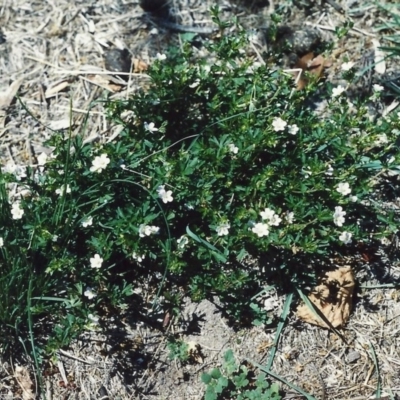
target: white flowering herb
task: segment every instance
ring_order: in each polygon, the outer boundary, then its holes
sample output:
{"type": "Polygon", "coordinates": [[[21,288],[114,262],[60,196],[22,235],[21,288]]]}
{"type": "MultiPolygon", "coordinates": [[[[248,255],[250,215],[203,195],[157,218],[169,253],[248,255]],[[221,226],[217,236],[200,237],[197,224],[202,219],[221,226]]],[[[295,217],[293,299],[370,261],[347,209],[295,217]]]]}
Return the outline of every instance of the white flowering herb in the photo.
{"type": "Polygon", "coordinates": [[[268,236],[269,232],[269,225],[265,223],[257,223],[251,228],[252,232],[256,234],[259,237],[268,236]]]}
{"type": "Polygon", "coordinates": [[[92,225],[93,221],[93,217],[91,216],[82,221],[82,226],[85,228],[92,225]]]}
{"type": "Polygon", "coordinates": [[[146,225],[145,224],[141,224],[139,227],[139,236],[141,237],[150,236],[150,235],[158,233],[160,229],[159,227],[146,225]]]}
{"type": "Polygon", "coordinates": [[[335,211],[333,215],[334,223],[334,224],[338,226],[342,226],[345,221],[344,215],[345,217],[346,213],[347,212],[344,212],[342,207],[341,206],[337,206],[336,208],[335,206],[335,211]]]}
{"type": "Polygon", "coordinates": [[[289,134],[294,135],[296,135],[299,130],[299,127],[295,124],[291,125],[289,125],[288,130],[289,134]]]}
{"type": "Polygon", "coordinates": [[[101,173],[107,166],[110,162],[110,160],[107,155],[108,154],[101,154],[100,156],[96,156],[92,162],[92,165],[90,169],[91,172],[101,173]]]}
{"type": "Polygon", "coordinates": [[[0,237],[0,248],[4,246],[4,241],[2,237],[0,237]]]}
{"type": "Polygon", "coordinates": [[[265,210],[261,212],[260,213],[262,219],[264,220],[268,220],[272,219],[275,213],[276,212],[269,208],[265,208],[265,210]]]}
{"type": "Polygon", "coordinates": [[[228,146],[230,152],[234,154],[237,154],[239,150],[239,148],[232,143],[231,142],[228,146]]]}
{"type": "Polygon", "coordinates": [[[261,212],[260,213],[262,219],[268,221],[269,225],[277,226],[280,224],[281,220],[281,219],[272,209],[266,208],[265,209],[265,210],[261,212]]]}
{"type": "Polygon", "coordinates": [[[349,199],[350,201],[355,202],[358,200],[357,196],[353,195],[354,196],[350,196],[349,199]]]}
{"type": "Polygon", "coordinates": [[[275,117],[272,122],[273,129],[275,132],[284,131],[286,126],[287,126],[287,122],[282,119],[279,117],[275,117]]]}
{"type": "Polygon", "coordinates": [[[336,97],[340,96],[344,91],[345,93],[346,88],[340,85],[338,86],[337,87],[332,89],[332,97],[336,97]]]}
{"type": "Polygon", "coordinates": [[[12,204],[11,210],[12,218],[15,220],[21,219],[24,213],[24,211],[21,207],[20,203],[18,202],[16,202],[12,204]]]}
{"type": "Polygon", "coordinates": [[[157,189],[157,193],[164,203],[172,202],[173,201],[172,192],[171,190],[165,190],[165,185],[160,185],[157,189]]]}
{"type": "Polygon", "coordinates": [[[88,298],[90,300],[97,296],[97,295],[93,290],[91,287],[87,287],[85,291],[84,292],[84,296],[88,298]]]}
{"type": "Polygon", "coordinates": [[[339,239],[341,241],[345,244],[347,244],[351,243],[352,239],[352,233],[348,232],[345,231],[340,234],[339,239]]]}
{"type": "Polygon", "coordinates": [[[99,254],[95,254],[94,257],[90,258],[91,269],[92,268],[97,269],[101,268],[103,262],[103,258],[100,257],[99,254]]]}
{"type": "Polygon", "coordinates": [[[350,189],[349,183],[345,182],[343,183],[339,183],[339,184],[336,190],[341,194],[344,196],[345,196],[351,193],[351,187],[350,189]]]}
{"type": "Polygon", "coordinates": [[[64,191],[67,195],[67,193],[71,193],[71,189],[69,184],[67,184],[66,189],[64,184],[60,188],[56,189],[55,193],[60,196],[64,194],[64,191]],[[63,189],[65,188],[65,190],[63,189]]]}
{"type": "Polygon", "coordinates": [[[222,223],[216,227],[217,235],[220,236],[224,236],[229,234],[230,225],[229,222],[224,222],[222,223]]]}

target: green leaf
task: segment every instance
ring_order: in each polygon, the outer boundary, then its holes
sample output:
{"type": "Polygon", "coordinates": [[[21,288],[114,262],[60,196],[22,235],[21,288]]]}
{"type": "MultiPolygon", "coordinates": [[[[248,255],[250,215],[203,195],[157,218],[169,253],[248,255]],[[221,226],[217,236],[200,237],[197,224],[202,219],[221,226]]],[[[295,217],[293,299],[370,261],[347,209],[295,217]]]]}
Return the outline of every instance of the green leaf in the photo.
{"type": "Polygon", "coordinates": [[[211,372],[210,374],[211,378],[216,379],[220,378],[222,376],[221,372],[218,368],[214,368],[211,372]]]}
{"type": "Polygon", "coordinates": [[[203,373],[201,376],[201,381],[206,384],[208,384],[212,381],[212,377],[211,375],[207,373],[203,373]]]}

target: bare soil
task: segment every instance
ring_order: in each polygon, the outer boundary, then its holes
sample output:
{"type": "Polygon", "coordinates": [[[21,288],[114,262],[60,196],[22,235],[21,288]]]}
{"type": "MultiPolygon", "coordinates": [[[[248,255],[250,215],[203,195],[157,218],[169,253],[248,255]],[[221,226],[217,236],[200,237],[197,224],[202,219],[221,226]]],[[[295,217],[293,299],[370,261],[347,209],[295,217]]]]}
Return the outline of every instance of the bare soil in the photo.
{"type": "MultiPolygon", "coordinates": [[[[326,71],[329,80],[334,81],[341,64],[346,58],[362,66],[365,54],[373,50],[372,38],[388,44],[376,29],[390,17],[372,1],[343,0],[333,1],[290,0],[277,2],[247,1],[173,0],[172,5],[176,26],[167,25],[153,17],[161,16],[143,12],[138,1],[118,0],[65,0],[47,1],[3,0],[0,11],[0,164],[34,165],[38,154],[47,150],[42,143],[56,130],[69,129],[71,123],[74,134],[83,134],[86,140],[112,141],[117,131],[106,118],[102,100],[128,97],[149,82],[144,68],[170,45],[180,45],[179,30],[214,29],[208,8],[218,2],[224,19],[236,15],[247,29],[253,30],[257,38],[254,42],[253,54],[256,59],[268,43],[263,33],[268,25],[269,15],[279,8],[284,16],[282,24],[297,30],[312,27],[319,33],[321,40],[333,43],[332,65],[326,71]],[[127,49],[132,60],[134,73],[113,72],[112,53],[116,49],[127,49]],[[350,20],[355,24],[345,39],[338,40],[333,34],[335,29],[350,20]],[[82,123],[88,115],[86,128],[82,131],[82,123]],[[20,101],[14,95],[19,89],[20,101]]],[[[222,356],[228,348],[233,350],[239,362],[247,358],[261,364],[266,362],[274,341],[276,328],[259,327],[234,329],[221,312],[217,299],[196,304],[185,298],[181,317],[169,319],[162,307],[162,299],[156,312],[150,310],[154,295],[149,284],[142,283],[138,291],[148,303],[148,315],[139,319],[130,311],[100,321],[100,328],[84,333],[70,348],[60,350],[58,361],[48,366],[44,374],[45,397],[49,399],[160,399],[193,400],[202,399],[205,388],[199,375],[221,364],[222,356]],[[201,356],[187,363],[169,359],[167,345],[170,334],[199,346],[201,356]]],[[[345,341],[330,331],[301,323],[292,314],[282,334],[272,371],[307,391],[318,399],[360,400],[373,398],[379,379],[385,398],[400,398],[399,289],[366,289],[358,285],[356,291],[353,312],[348,323],[340,332],[345,341]],[[373,350],[379,363],[379,373],[375,368],[373,350]]],[[[26,395],[15,376],[16,360],[3,360],[0,367],[0,399],[25,399],[26,395]]],[[[379,283],[368,262],[357,276],[358,283],[379,283]]],[[[276,304],[273,314],[279,317],[284,299],[274,293],[276,304]]],[[[301,399],[300,395],[284,385],[285,399],[301,399]]],[[[388,69],[395,73],[397,63],[389,62],[388,69]]],[[[379,3],[388,6],[395,3],[388,0],[379,3]]],[[[391,270],[396,270],[399,264],[392,261],[391,270]]],[[[200,40],[207,38],[207,34],[200,33],[200,40]]],[[[32,372],[32,365],[26,364],[28,371],[32,372]]],[[[378,83],[379,77],[370,78],[378,83]]]]}

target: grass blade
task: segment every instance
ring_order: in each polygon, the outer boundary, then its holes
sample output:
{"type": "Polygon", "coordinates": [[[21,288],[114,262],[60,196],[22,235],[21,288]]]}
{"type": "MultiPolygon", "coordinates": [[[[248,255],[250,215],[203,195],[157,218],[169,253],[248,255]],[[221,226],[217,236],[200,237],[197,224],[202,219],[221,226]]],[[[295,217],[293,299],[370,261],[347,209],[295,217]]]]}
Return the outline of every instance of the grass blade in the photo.
{"type": "Polygon", "coordinates": [[[288,386],[302,395],[308,400],[317,400],[315,397],[309,394],[299,387],[291,383],[284,378],[272,372],[265,367],[255,362],[248,359],[245,360],[252,364],[258,368],[263,372],[267,374],[273,378],[283,383],[288,386]]]}
{"type": "Polygon", "coordinates": [[[289,313],[292,302],[293,297],[293,293],[290,293],[286,298],[282,313],[280,319],[272,348],[268,360],[266,367],[269,371],[272,367],[272,366],[276,352],[279,341],[281,334],[286,322],[287,317],[289,313]]]}
{"type": "Polygon", "coordinates": [[[372,360],[373,360],[377,375],[377,385],[376,389],[375,398],[378,399],[381,397],[381,381],[379,365],[378,361],[374,347],[370,341],[371,356],[372,360]]]}

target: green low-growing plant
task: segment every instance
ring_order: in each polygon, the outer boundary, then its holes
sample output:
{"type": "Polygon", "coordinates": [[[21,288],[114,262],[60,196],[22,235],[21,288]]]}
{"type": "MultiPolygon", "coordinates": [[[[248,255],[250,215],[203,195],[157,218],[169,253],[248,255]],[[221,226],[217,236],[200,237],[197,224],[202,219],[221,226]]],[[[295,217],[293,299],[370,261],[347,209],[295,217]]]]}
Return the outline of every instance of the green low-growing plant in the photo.
{"type": "Polygon", "coordinates": [[[3,346],[17,344],[27,338],[43,337],[43,327],[51,339],[42,344],[48,353],[65,344],[80,330],[96,324],[98,317],[126,309],[131,298],[140,307],[138,296],[131,295],[141,277],[151,275],[161,294],[165,287],[173,293],[178,287],[188,291],[194,300],[218,295],[234,319],[268,321],[259,309],[244,308],[261,284],[267,281],[280,288],[309,285],[330,258],[351,252],[361,242],[369,243],[397,230],[398,217],[381,205],[398,197],[398,186],[394,182],[399,171],[399,116],[393,113],[385,117],[371,116],[366,105],[348,101],[345,88],[332,86],[325,82],[315,83],[303,91],[295,91],[293,78],[271,64],[261,65],[246,56],[247,35],[239,29],[234,35],[222,35],[204,45],[203,55],[186,40],[181,49],[172,48],[165,57],[161,56],[149,69],[150,85],[126,101],[108,102],[109,119],[120,126],[120,134],[110,142],[85,143],[82,137],[59,133],[50,138],[51,155],[40,155],[37,164],[26,168],[5,166],[0,174],[0,268],[0,326],[3,346]],[[322,105],[316,110],[310,99],[318,91],[322,105]]]}
{"type": "Polygon", "coordinates": [[[224,362],[221,368],[214,368],[208,373],[203,373],[200,380],[207,385],[203,400],[237,399],[235,400],[277,400],[281,399],[279,385],[269,381],[264,373],[260,373],[258,377],[254,377],[251,371],[244,365],[238,365],[233,354],[232,350],[228,350],[224,356],[224,362]]]}
{"type": "Polygon", "coordinates": [[[168,354],[169,359],[177,359],[183,362],[187,362],[189,359],[189,344],[182,340],[179,340],[172,338],[168,341],[167,346],[168,351],[169,349],[169,356],[168,354]]]}

